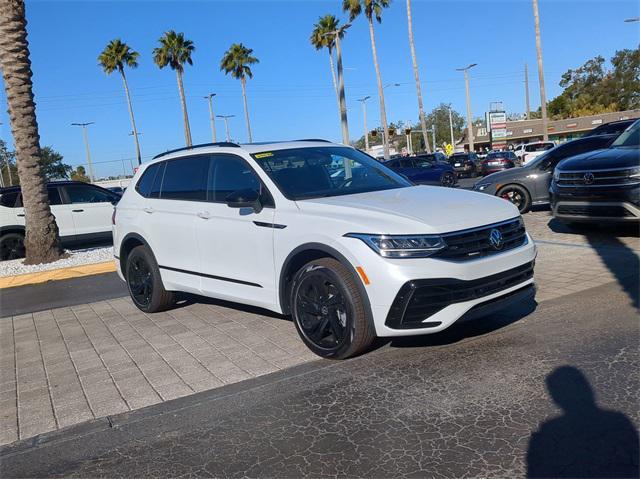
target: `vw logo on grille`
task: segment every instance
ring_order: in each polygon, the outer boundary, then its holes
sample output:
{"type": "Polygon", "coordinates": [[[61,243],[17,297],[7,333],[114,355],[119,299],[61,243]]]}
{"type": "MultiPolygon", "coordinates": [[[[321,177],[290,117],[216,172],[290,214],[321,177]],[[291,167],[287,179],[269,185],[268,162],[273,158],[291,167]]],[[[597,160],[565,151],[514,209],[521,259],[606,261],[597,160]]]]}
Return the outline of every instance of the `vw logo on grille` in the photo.
{"type": "Polygon", "coordinates": [[[583,178],[584,182],[586,185],[590,185],[594,183],[595,179],[594,174],[590,172],[588,172],[584,174],[583,178]]]}
{"type": "Polygon", "coordinates": [[[501,248],[504,246],[502,233],[497,229],[492,229],[490,232],[489,237],[489,241],[493,248],[497,250],[503,249],[501,248]]]}

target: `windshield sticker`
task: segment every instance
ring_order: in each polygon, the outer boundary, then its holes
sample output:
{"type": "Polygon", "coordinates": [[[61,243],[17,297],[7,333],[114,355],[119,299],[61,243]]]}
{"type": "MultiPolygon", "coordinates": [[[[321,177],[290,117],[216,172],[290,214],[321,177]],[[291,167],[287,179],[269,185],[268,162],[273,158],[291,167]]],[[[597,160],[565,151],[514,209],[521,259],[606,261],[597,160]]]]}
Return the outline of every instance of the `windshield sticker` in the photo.
{"type": "Polygon", "coordinates": [[[258,159],[265,158],[274,156],[275,155],[271,152],[266,152],[262,153],[260,153],[253,155],[258,159]]]}

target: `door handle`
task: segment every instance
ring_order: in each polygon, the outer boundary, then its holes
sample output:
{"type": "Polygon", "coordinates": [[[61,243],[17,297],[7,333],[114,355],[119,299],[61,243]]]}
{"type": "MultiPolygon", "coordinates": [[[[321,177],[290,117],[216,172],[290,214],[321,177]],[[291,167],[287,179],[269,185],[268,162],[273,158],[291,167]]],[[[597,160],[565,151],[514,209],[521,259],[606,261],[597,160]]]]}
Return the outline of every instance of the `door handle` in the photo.
{"type": "Polygon", "coordinates": [[[204,219],[209,219],[211,218],[211,214],[207,211],[202,211],[204,212],[198,212],[197,215],[199,218],[204,219]]]}
{"type": "Polygon", "coordinates": [[[143,208],[144,209],[142,210],[146,213],[150,214],[154,212],[154,209],[151,207],[147,207],[143,208]]]}
{"type": "Polygon", "coordinates": [[[84,212],[84,210],[82,209],[76,209],[72,210],[72,212],[84,212]]]}
{"type": "Polygon", "coordinates": [[[18,217],[25,217],[25,214],[17,214],[18,217]]]}

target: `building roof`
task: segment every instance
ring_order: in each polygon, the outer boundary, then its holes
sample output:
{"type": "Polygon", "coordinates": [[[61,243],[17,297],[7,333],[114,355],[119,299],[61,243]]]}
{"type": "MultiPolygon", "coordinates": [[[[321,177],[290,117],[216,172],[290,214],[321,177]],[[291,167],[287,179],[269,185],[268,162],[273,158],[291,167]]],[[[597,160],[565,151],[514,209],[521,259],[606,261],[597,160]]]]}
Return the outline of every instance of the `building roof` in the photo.
{"type": "MultiPolygon", "coordinates": [[[[611,112],[569,119],[559,120],[552,120],[548,122],[548,135],[566,135],[572,133],[578,132],[582,133],[587,132],[601,125],[615,121],[629,119],[640,118],[640,109],[617,112],[611,112]]],[[[543,137],[542,122],[541,118],[532,120],[507,121],[506,127],[507,131],[507,136],[506,141],[522,140],[543,137]]],[[[488,143],[490,140],[489,132],[484,126],[478,127],[474,127],[474,143],[488,143]]],[[[468,143],[466,128],[461,143],[464,144],[468,143]]]]}

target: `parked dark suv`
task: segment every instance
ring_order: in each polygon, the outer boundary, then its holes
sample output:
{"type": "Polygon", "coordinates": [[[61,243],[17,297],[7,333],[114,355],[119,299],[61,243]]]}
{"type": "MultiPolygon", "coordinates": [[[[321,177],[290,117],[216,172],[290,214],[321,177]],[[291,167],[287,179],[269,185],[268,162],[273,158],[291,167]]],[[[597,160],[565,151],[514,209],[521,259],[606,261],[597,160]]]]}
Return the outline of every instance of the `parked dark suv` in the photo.
{"type": "Polygon", "coordinates": [[[640,119],[626,130],[611,144],[610,148],[577,156],[561,162],[556,168],[550,190],[550,194],[553,216],[564,222],[601,222],[605,221],[626,222],[640,222],[640,119]]]}
{"type": "Polygon", "coordinates": [[[491,174],[478,181],[474,186],[474,190],[501,197],[515,204],[521,213],[525,213],[534,205],[549,204],[549,188],[555,166],[561,161],[572,156],[608,147],[617,135],[599,135],[601,136],[586,137],[567,142],[555,147],[539,156],[526,165],[491,174]]]}
{"type": "Polygon", "coordinates": [[[458,177],[464,176],[476,177],[479,175],[480,169],[479,164],[479,159],[476,153],[456,153],[449,158],[449,162],[453,167],[458,177]]]}

